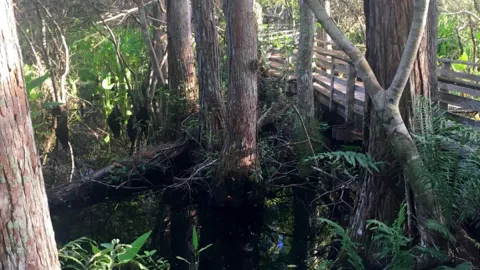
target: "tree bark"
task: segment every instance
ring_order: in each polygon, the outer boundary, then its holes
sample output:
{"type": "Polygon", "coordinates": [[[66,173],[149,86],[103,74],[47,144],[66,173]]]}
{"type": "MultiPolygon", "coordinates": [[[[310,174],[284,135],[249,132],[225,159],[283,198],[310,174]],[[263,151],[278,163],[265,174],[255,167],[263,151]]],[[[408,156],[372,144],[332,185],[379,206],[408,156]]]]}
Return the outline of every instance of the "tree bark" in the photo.
{"type": "Polygon", "coordinates": [[[224,0],[224,11],[227,23],[227,51],[229,68],[227,117],[226,122],[226,138],[222,152],[220,169],[214,191],[214,198],[215,206],[213,211],[218,220],[216,230],[217,247],[222,250],[222,259],[223,269],[257,269],[259,258],[257,251],[263,220],[264,197],[262,193],[262,183],[258,174],[259,162],[257,152],[257,73],[259,65],[257,55],[257,39],[253,6],[253,0],[224,0]]]}
{"type": "MultiPolygon", "coordinates": [[[[310,136],[314,136],[315,128],[314,94],[313,90],[312,71],[313,51],[315,32],[315,19],[314,15],[306,3],[300,2],[300,32],[298,56],[296,66],[297,90],[297,98],[298,114],[295,126],[296,141],[308,141],[298,146],[297,152],[297,160],[301,160],[307,156],[313,156],[314,150],[310,140],[310,136]]],[[[311,233],[312,229],[310,219],[315,212],[312,204],[313,202],[315,193],[313,187],[308,185],[308,177],[311,171],[310,166],[299,164],[301,177],[296,182],[298,186],[292,188],[293,194],[293,206],[294,226],[292,247],[290,253],[290,259],[292,264],[296,265],[296,269],[303,270],[308,269],[307,264],[308,253],[310,249],[310,245],[313,241],[311,233]]]]}
{"type": "Polygon", "coordinates": [[[400,100],[414,65],[424,32],[427,19],[429,0],[417,0],[415,4],[411,28],[399,66],[391,85],[386,89],[381,86],[372,69],[359,49],[354,46],[333,22],[319,2],[315,0],[304,0],[312,9],[317,19],[336,43],[351,59],[357,68],[359,75],[363,80],[367,94],[371,99],[377,114],[383,125],[390,140],[391,145],[412,189],[414,199],[418,204],[417,211],[417,220],[423,245],[428,246],[439,240],[433,234],[427,231],[426,226],[428,220],[432,218],[440,220],[440,213],[437,208],[431,184],[423,180],[422,172],[424,168],[416,146],[402,118],[399,107],[400,100]]]}
{"type": "Polygon", "coordinates": [[[169,107],[170,107],[166,113],[172,117],[170,123],[174,123],[169,132],[172,138],[178,138],[181,130],[181,122],[190,114],[196,111],[196,105],[198,94],[195,77],[193,47],[192,41],[191,16],[191,6],[189,0],[167,0],[167,17],[168,55],[168,79],[170,96],[169,107]]]}
{"type": "Polygon", "coordinates": [[[221,131],[224,127],[225,107],[221,93],[221,80],[218,36],[214,12],[214,0],[192,0],[197,56],[197,73],[199,85],[200,103],[201,140],[208,151],[221,145],[222,141],[222,136],[221,131]]]}
{"type": "MultiPolygon", "coordinates": [[[[358,189],[354,218],[352,222],[352,232],[356,240],[362,243],[362,247],[365,251],[369,251],[370,235],[365,227],[368,219],[376,219],[389,224],[395,220],[401,203],[405,198],[405,192],[404,175],[400,170],[396,169],[400,166],[391,152],[390,140],[380,118],[376,115],[372,100],[368,98],[366,102],[364,116],[364,147],[372,156],[374,160],[386,162],[380,174],[373,175],[365,172],[358,189]]],[[[366,57],[381,86],[385,88],[392,83],[401,60],[412,21],[414,1],[378,1],[366,0],[365,5],[367,44],[366,57]]],[[[428,97],[436,86],[436,62],[429,61],[436,58],[436,50],[429,50],[436,39],[436,35],[432,29],[436,23],[435,15],[436,11],[434,7],[435,1],[430,3],[430,11],[426,33],[422,39],[413,68],[399,104],[400,111],[403,120],[409,131],[413,132],[413,106],[417,96],[422,95],[428,97]]]]}
{"type": "Polygon", "coordinates": [[[0,27],[0,184],[0,193],[2,197],[0,201],[0,269],[4,270],[17,269],[39,270],[50,269],[60,269],[54,234],[48,207],[40,161],[37,155],[25,86],[21,56],[16,29],[12,1],[0,1],[0,14],[3,18],[0,27]]]}
{"type": "MultiPolygon", "coordinates": [[[[256,182],[255,171],[258,167],[257,150],[257,69],[258,65],[257,54],[257,42],[253,9],[253,0],[242,1],[238,0],[224,1],[224,11],[227,21],[227,45],[229,69],[227,117],[226,122],[226,139],[222,153],[222,168],[223,176],[221,180],[234,177],[236,183],[242,186],[246,182],[256,182]]],[[[232,197],[234,201],[238,199],[232,197]]]]}

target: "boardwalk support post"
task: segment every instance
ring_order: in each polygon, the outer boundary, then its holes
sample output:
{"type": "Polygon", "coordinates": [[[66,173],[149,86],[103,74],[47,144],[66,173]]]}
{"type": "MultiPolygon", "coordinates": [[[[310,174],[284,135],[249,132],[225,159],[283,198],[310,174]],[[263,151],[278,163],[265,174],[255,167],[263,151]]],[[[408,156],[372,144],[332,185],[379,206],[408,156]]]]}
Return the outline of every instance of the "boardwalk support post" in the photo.
{"type": "Polygon", "coordinates": [[[355,105],[355,88],[356,74],[356,70],[355,66],[351,63],[349,63],[348,68],[347,87],[346,92],[345,117],[345,121],[347,125],[353,125],[354,123],[355,113],[354,109],[355,105]]]}

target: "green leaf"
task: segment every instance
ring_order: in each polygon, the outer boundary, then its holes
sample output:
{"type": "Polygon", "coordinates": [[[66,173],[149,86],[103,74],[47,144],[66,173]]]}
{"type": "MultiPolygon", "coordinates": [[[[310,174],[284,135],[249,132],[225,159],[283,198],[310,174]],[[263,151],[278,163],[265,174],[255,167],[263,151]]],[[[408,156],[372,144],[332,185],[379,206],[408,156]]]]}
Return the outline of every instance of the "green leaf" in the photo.
{"type": "Polygon", "coordinates": [[[112,249],[113,248],[113,244],[109,243],[104,243],[100,244],[101,246],[107,249],[112,249]]]}
{"type": "Polygon", "coordinates": [[[198,236],[196,228],[196,226],[193,226],[192,239],[194,250],[197,251],[198,249],[199,242],[198,241],[198,236]]]}
{"type": "MultiPolygon", "coordinates": [[[[467,67],[467,65],[463,64],[452,64],[453,69],[456,71],[464,71],[467,67]]],[[[459,58],[458,60],[463,61],[468,61],[468,55],[464,52],[459,58]]]]}
{"type": "Polygon", "coordinates": [[[212,244],[210,244],[200,249],[199,252],[200,253],[212,246],[214,245],[212,244]]]}
{"type": "Polygon", "coordinates": [[[107,143],[111,142],[110,141],[110,135],[106,135],[105,139],[104,137],[104,142],[107,143]]]}
{"type": "Polygon", "coordinates": [[[110,78],[108,77],[102,80],[102,84],[101,85],[103,89],[107,90],[111,90],[114,86],[114,84],[110,83],[110,78]]]}
{"type": "Polygon", "coordinates": [[[138,253],[147,240],[151,233],[151,231],[150,231],[146,233],[137,238],[135,241],[131,243],[131,247],[127,248],[123,254],[119,254],[118,258],[120,262],[126,262],[131,260],[135,258],[135,257],[138,253]]]}
{"type": "Polygon", "coordinates": [[[100,252],[101,251],[97,248],[99,247],[97,247],[91,243],[90,243],[92,250],[93,253],[96,254],[100,252]]]}
{"type": "Polygon", "coordinates": [[[54,108],[62,105],[65,103],[59,102],[46,102],[44,103],[43,104],[43,108],[54,108]]]}
{"type": "Polygon", "coordinates": [[[49,72],[48,74],[47,72],[46,74],[42,76],[26,82],[26,85],[27,93],[30,93],[33,89],[42,85],[50,76],[49,72]]]}
{"type": "Polygon", "coordinates": [[[189,264],[190,266],[190,262],[184,258],[179,256],[176,256],[176,258],[189,264]]]}

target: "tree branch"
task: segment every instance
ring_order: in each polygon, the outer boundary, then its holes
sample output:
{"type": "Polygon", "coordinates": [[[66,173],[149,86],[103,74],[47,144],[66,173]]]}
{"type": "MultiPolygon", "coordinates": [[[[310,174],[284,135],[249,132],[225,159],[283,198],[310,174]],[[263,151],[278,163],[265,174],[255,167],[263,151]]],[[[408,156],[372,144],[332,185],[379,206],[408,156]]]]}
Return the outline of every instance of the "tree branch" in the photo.
{"type": "Polygon", "coordinates": [[[396,105],[400,102],[401,97],[414,65],[414,63],[417,57],[417,53],[420,46],[425,29],[427,18],[428,8],[430,0],[419,0],[415,1],[414,12],[408,38],[402,56],[401,61],[391,85],[388,89],[386,95],[388,102],[392,103],[396,105]]]}
{"type": "Polygon", "coordinates": [[[366,91],[371,98],[377,110],[381,110],[384,105],[384,99],[385,91],[380,85],[374,73],[363,54],[346,36],[337,26],[330,17],[324,8],[318,0],[304,0],[312,10],[317,20],[340,49],[344,51],[351,59],[357,69],[359,75],[362,79],[364,83],[366,91]]]}

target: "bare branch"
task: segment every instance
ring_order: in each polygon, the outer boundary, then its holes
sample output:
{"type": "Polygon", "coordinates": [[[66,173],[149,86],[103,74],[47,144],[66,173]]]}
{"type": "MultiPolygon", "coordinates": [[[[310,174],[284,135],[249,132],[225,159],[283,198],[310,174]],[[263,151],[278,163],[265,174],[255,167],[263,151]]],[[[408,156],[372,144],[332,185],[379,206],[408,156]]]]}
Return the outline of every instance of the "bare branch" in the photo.
{"type": "Polygon", "coordinates": [[[417,57],[417,53],[420,46],[425,29],[427,18],[428,8],[430,0],[415,1],[413,18],[408,38],[402,56],[401,61],[391,85],[388,89],[386,93],[388,101],[394,104],[398,104],[410,75],[417,57]]]}
{"type": "Polygon", "coordinates": [[[340,49],[344,51],[351,59],[358,71],[359,77],[362,78],[367,92],[371,98],[377,110],[381,110],[384,105],[384,99],[385,91],[380,85],[374,73],[363,54],[346,36],[337,26],[330,17],[321,3],[317,0],[305,0],[314,13],[317,20],[340,49]]]}
{"type": "MultiPolygon", "coordinates": [[[[112,21],[118,20],[118,19],[122,20],[127,16],[132,14],[138,12],[138,7],[137,7],[130,9],[122,11],[117,14],[113,15],[114,14],[109,14],[105,16],[100,16],[101,18],[101,20],[94,23],[95,25],[102,24],[112,21]]],[[[150,5],[156,1],[152,0],[144,4],[144,6],[150,5]]]]}

